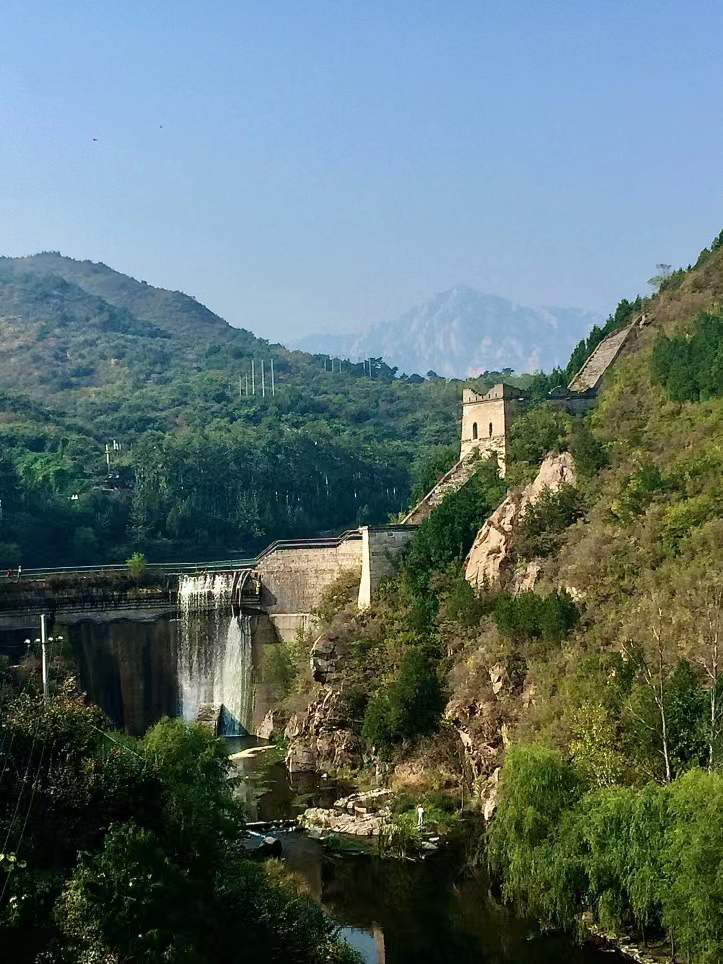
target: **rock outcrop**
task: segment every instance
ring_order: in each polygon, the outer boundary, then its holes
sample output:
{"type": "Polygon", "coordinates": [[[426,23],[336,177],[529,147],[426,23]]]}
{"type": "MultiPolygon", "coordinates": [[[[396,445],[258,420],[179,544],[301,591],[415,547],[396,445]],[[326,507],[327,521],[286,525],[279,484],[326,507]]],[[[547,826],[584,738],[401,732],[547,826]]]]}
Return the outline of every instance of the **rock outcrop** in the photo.
{"type": "Polygon", "coordinates": [[[324,687],[303,713],[293,715],[286,726],[285,735],[289,743],[286,762],[290,772],[321,770],[359,769],[362,762],[362,747],[360,739],[349,727],[349,720],[343,690],[324,687]]]}
{"type": "Polygon", "coordinates": [[[492,774],[485,782],[480,789],[480,797],[485,821],[489,823],[497,808],[497,799],[501,769],[500,767],[496,767],[492,774]]]}
{"type": "Polygon", "coordinates": [[[463,747],[466,764],[470,771],[474,785],[478,787],[493,771],[498,765],[504,744],[504,730],[503,715],[497,698],[490,693],[486,698],[472,699],[451,699],[445,710],[445,718],[455,729],[463,747]]]}
{"type": "Polygon", "coordinates": [[[284,731],[287,721],[286,716],[278,709],[270,709],[267,713],[257,729],[256,734],[260,739],[273,740],[279,737],[284,731]]]}
{"type": "Polygon", "coordinates": [[[369,837],[378,835],[381,829],[390,817],[391,790],[380,788],[371,791],[356,793],[336,801],[332,808],[308,808],[300,818],[301,825],[309,828],[369,837]]]}
{"type": "Polygon", "coordinates": [[[338,661],[346,654],[346,648],[342,643],[339,636],[331,630],[328,630],[317,638],[312,647],[310,655],[312,676],[316,682],[329,683],[336,677],[338,661]]]}
{"type": "Polygon", "coordinates": [[[510,579],[513,591],[533,588],[540,570],[540,564],[533,561],[517,572],[513,572],[513,564],[510,548],[514,530],[528,507],[536,502],[545,490],[557,491],[563,484],[575,484],[575,470],[572,456],[568,453],[548,455],[543,462],[536,478],[520,492],[510,494],[488,519],[478,533],[466,560],[465,575],[467,580],[477,591],[497,585],[506,578],[510,579]]]}

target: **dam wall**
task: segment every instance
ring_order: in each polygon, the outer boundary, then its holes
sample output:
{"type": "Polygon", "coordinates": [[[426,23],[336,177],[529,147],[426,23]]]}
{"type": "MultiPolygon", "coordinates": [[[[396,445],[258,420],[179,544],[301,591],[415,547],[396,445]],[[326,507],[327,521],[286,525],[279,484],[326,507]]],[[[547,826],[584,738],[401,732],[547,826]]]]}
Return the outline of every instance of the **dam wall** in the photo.
{"type": "MultiPolygon", "coordinates": [[[[273,544],[260,557],[254,568],[261,584],[261,607],[272,617],[288,614],[297,617],[311,613],[319,604],[325,592],[342,573],[350,571],[361,574],[363,545],[362,532],[358,529],[344,532],[341,536],[328,539],[288,541],[273,544]]],[[[287,626],[280,619],[279,628],[287,626]]]]}
{"type": "Polygon", "coordinates": [[[299,628],[309,628],[310,615],[319,605],[327,589],[344,573],[356,574],[360,582],[358,602],[361,609],[369,607],[373,595],[381,582],[392,570],[394,557],[403,549],[416,530],[416,525],[399,524],[382,526],[364,526],[331,539],[309,540],[273,544],[259,559],[255,566],[255,573],[261,584],[260,605],[275,623],[280,638],[285,640],[293,637],[299,628]]]}

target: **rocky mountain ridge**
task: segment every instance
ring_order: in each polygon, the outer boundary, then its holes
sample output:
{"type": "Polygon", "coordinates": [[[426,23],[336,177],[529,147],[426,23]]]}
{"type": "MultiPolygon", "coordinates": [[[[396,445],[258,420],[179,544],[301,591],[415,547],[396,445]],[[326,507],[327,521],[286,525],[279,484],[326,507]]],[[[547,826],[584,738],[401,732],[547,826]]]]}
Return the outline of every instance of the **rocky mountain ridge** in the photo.
{"type": "Polygon", "coordinates": [[[528,307],[499,296],[484,293],[465,285],[457,285],[408,310],[397,319],[377,324],[358,334],[309,335],[297,341],[296,346],[304,350],[355,359],[381,356],[389,364],[404,372],[425,374],[431,370],[445,377],[472,377],[484,371],[509,368],[519,372],[531,372],[565,363],[573,347],[601,319],[597,313],[574,308],[546,307],[528,307]]]}

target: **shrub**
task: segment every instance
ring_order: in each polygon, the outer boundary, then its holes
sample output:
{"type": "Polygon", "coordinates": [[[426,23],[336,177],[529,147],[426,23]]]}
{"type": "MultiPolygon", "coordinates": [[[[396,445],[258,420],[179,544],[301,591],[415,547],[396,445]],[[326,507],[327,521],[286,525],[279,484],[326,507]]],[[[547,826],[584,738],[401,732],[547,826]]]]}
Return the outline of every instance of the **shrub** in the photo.
{"type": "Polygon", "coordinates": [[[669,788],[669,824],[663,854],[666,885],[661,895],[663,923],[674,936],[679,948],[687,953],[691,959],[702,964],[713,964],[723,959],[723,880],[720,860],[723,853],[723,777],[720,773],[708,774],[696,769],[679,778],[669,788]]]}
{"type": "Polygon", "coordinates": [[[425,446],[421,454],[412,465],[411,473],[413,485],[410,501],[413,506],[426,495],[456,462],[459,456],[459,447],[455,445],[436,445],[432,446],[425,446]]]}
{"type": "Polygon", "coordinates": [[[365,742],[386,752],[392,745],[433,731],[437,727],[444,702],[437,672],[437,660],[428,647],[414,646],[403,655],[398,675],[395,680],[377,693],[367,706],[362,729],[362,735],[365,742]]]}
{"type": "Polygon", "coordinates": [[[324,591],[314,613],[321,623],[328,625],[335,617],[339,613],[357,597],[359,588],[359,573],[351,569],[342,572],[324,591]]]}
{"type": "Polygon", "coordinates": [[[723,884],[720,871],[720,855],[723,850],[723,774],[693,770],[664,786],[651,783],[640,789],[615,786],[587,793],[575,771],[557,752],[538,746],[519,746],[509,749],[500,780],[497,814],[487,833],[489,865],[501,878],[505,898],[522,904],[545,923],[574,930],[587,910],[604,926],[615,929],[634,923],[644,934],[663,928],[691,964],[713,964],[723,957],[723,884]]]}
{"type": "Polygon", "coordinates": [[[509,465],[535,466],[540,464],[547,453],[551,451],[563,451],[567,449],[568,432],[571,422],[570,416],[548,405],[542,405],[521,415],[513,422],[509,432],[507,451],[507,461],[509,465]]]}
{"type": "Polygon", "coordinates": [[[504,484],[499,478],[496,465],[492,460],[481,463],[473,477],[462,488],[447,497],[422,524],[409,544],[402,560],[402,573],[413,594],[425,601],[430,601],[430,581],[434,573],[444,570],[451,562],[462,560],[470,548],[477,532],[489,514],[503,500],[506,489],[504,484]]]}
{"type": "Polygon", "coordinates": [[[657,465],[651,462],[645,462],[625,480],[618,496],[611,505],[611,512],[620,522],[627,522],[632,518],[642,514],[648,507],[656,496],[669,490],[669,483],[657,465]]]}
{"type": "Polygon", "coordinates": [[[290,693],[293,683],[297,676],[297,668],[290,645],[284,641],[266,648],[263,669],[263,679],[271,688],[274,700],[278,702],[284,699],[290,693]]]}
{"type": "Polygon", "coordinates": [[[584,502],[579,491],[575,486],[564,484],[556,492],[545,488],[535,503],[528,506],[522,518],[513,542],[513,550],[518,558],[524,560],[547,556],[554,552],[559,545],[561,534],[582,515],[584,502]]]}
{"type": "Polygon", "coordinates": [[[147,561],[145,555],[139,552],[135,552],[126,560],[126,564],[133,579],[137,581],[141,581],[147,573],[147,561]]]}
{"type": "Polygon", "coordinates": [[[609,463],[606,446],[593,433],[587,419],[575,419],[571,425],[568,444],[569,450],[573,456],[578,475],[584,478],[591,478],[609,463]]]}
{"type": "Polygon", "coordinates": [[[464,627],[469,628],[477,625],[482,617],[487,614],[493,609],[494,603],[490,594],[478,596],[467,581],[462,572],[456,571],[449,576],[439,588],[439,613],[440,621],[447,620],[453,621],[464,627]]]}
{"type": "Polygon", "coordinates": [[[539,595],[532,591],[526,591],[514,596],[505,592],[498,596],[495,606],[495,622],[500,633],[518,641],[541,639],[547,642],[559,642],[572,630],[579,620],[579,611],[570,596],[565,592],[553,592],[546,596],[539,595]]]}
{"type": "Polygon", "coordinates": [[[492,870],[502,877],[504,898],[525,904],[532,913],[545,921],[565,926],[572,926],[577,908],[575,898],[580,886],[579,871],[569,867],[561,874],[560,860],[562,848],[557,851],[557,860],[552,859],[563,815],[571,811],[582,795],[583,786],[574,769],[557,752],[538,746],[516,746],[508,751],[500,780],[497,813],[487,834],[488,858],[492,870]],[[561,888],[566,888],[567,894],[563,895],[561,888]]]}
{"type": "Polygon", "coordinates": [[[690,535],[692,531],[710,519],[715,518],[720,514],[720,496],[715,497],[707,494],[702,494],[666,507],[663,516],[663,536],[666,547],[673,552],[677,551],[682,541],[690,535]]]}
{"type": "Polygon", "coordinates": [[[362,727],[362,737],[369,746],[375,748],[383,758],[387,756],[394,740],[390,722],[390,705],[389,694],[386,689],[382,689],[370,700],[365,712],[362,727]]]}

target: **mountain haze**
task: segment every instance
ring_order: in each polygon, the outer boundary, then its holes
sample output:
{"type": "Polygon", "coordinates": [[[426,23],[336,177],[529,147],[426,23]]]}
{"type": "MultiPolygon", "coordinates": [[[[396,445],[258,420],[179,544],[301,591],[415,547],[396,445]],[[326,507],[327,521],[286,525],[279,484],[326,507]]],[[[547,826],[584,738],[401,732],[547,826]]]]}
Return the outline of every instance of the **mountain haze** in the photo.
{"type": "Polygon", "coordinates": [[[356,359],[381,356],[388,364],[408,373],[432,370],[446,377],[471,377],[487,370],[513,369],[519,372],[530,372],[565,363],[576,343],[601,319],[597,313],[579,309],[554,307],[544,308],[524,306],[502,297],[483,293],[469,286],[458,285],[409,310],[395,320],[378,324],[359,334],[337,335],[310,335],[296,342],[299,349],[356,359]]]}

